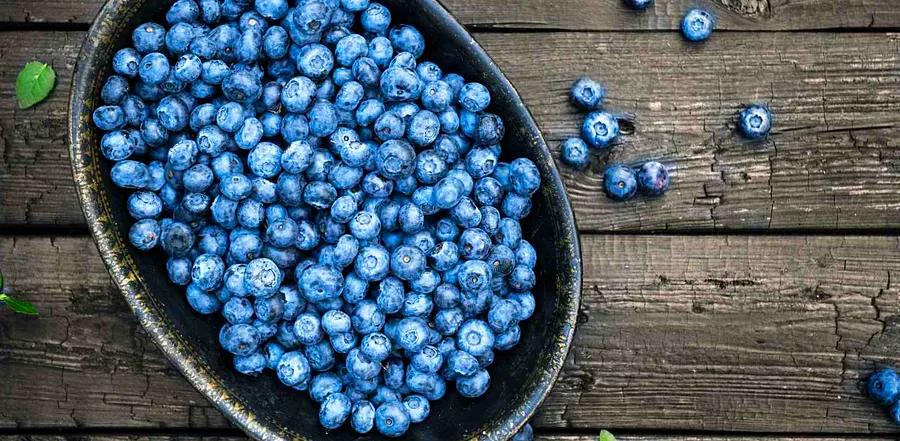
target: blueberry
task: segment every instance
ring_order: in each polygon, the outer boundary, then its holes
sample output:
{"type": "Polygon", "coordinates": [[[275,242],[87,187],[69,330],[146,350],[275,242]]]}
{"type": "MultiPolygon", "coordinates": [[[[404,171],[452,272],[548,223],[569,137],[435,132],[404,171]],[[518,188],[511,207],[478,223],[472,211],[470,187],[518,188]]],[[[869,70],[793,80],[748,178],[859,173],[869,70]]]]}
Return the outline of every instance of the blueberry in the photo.
{"type": "Polygon", "coordinates": [[[413,172],[415,165],[415,160],[416,154],[412,147],[409,143],[401,140],[389,140],[382,144],[378,149],[375,155],[375,162],[378,172],[383,176],[389,179],[395,179],[407,176],[413,172]]]}
{"type": "Polygon", "coordinates": [[[309,131],[311,135],[318,137],[325,137],[330,135],[337,129],[338,125],[336,107],[328,101],[318,101],[312,106],[307,115],[309,119],[309,131]]]}
{"type": "Polygon", "coordinates": [[[433,346],[425,346],[421,351],[413,355],[411,359],[411,366],[418,371],[426,373],[436,373],[443,364],[444,359],[442,354],[433,346]]]}
{"type": "Polygon", "coordinates": [[[364,434],[370,432],[374,426],[375,408],[371,402],[364,400],[353,402],[353,406],[351,412],[351,426],[357,433],[364,434]]]}
{"type": "Polygon", "coordinates": [[[323,402],[330,395],[334,393],[338,393],[342,390],[343,384],[340,378],[336,374],[329,372],[319,374],[312,378],[310,385],[310,396],[317,402],[323,402]]]}
{"type": "Polygon", "coordinates": [[[421,83],[415,72],[409,69],[398,67],[390,67],[382,73],[380,81],[380,89],[386,100],[391,101],[402,101],[416,99],[420,93],[421,83]]]}
{"type": "Polygon", "coordinates": [[[171,256],[186,256],[194,246],[195,240],[195,236],[189,226],[180,222],[173,222],[161,228],[160,244],[165,252],[171,256]]]}
{"type": "Polygon", "coordinates": [[[708,11],[698,8],[692,8],[686,12],[681,22],[681,30],[685,39],[694,42],[702,41],[708,39],[716,26],[716,21],[714,16],[708,11]]]}
{"type": "MultiPolygon", "coordinates": [[[[233,200],[238,201],[248,197],[252,194],[253,188],[252,182],[246,175],[235,173],[220,178],[219,191],[220,189],[221,194],[233,200]]],[[[170,162],[171,160],[172,152],[170,149],[170,162]]]]}
{"type": "Polygon", "coordinates": [[[590,156],[587,144],[581,138],[568,138],[561,146],[561,159],[564,164],[577,170],[584,170],[590,163],[590,156]]]}
{"type": "Polygon", "coordinates": [[[294,332],[296,337],[299,342],[305,345],[313,345],[321,341],[324,336],[319,317],[312,313],[307,312],[299,315],[293,325],[294,332]]]}
{"type": "Polygon", "coordinates": [[[608,167],[604,174],[604,189],[607,195],[612,199],[622,201],[627,200],[633,197],[637,189],[637,177],[635,171],[630,167],[620,164],[615,164],[608,167]]]}
{"type": "Polygon", "coordinates": [[[441,69],[438,65],[434,63],[429,61],[424,62],[420,63],[416,66],[417,75],[421,78],[424,83],[429,83],[441,80],[443,76],[443,73],[441,69]]]}
{"type": "Polygon", "coordinates": [[[392,348],[391,341],[383,333],[374,332],[363,337],[360,343],[359,349],[361,354],[368,360],[377,363],[384,361],[390,355],[392,348]]]}
{"type": "Polygon", "coordinates": [[[413,423],[418,423],[425,420],[430,412],[430,408],[429,401],[424,396],[418,395],[408,395],[403,401],[404,406],[410,416],[410,421],[413,423]]]}
{"type": "Polygon", "coordinates": [[[755,140],[765,138],[771,130],[773,122],[773,117],[770,109],[766,105],[760,104],[752,104],[741,111],[739,117],[739,128],[742,134],[749,139],[755,140]]]}
{"type": "Polygon", "coordinates": [[[329,340],[335,352],[342,354],[346,354],[357,345],[357,341],[356,334],[352,332],[348,332],[346,333],[342,333],[331,336],[329,340]]]}
{"type": "MultiPolygon", "coordinates": [[[[177,285],[184,286],[188,285],[191,280],[191,270],[192,262],[186,258],[169,258],[166,265],[169,280],[177,285]]],[[[157,227],[157,237],[159,236],[158,225],[157,227]]]]}
{"type": "Polygon", "coordinates": [[[272,26],[268,28],[263,36],[263,53],[269,58],[275,60],[284,58],[288,53],[288,49],[290,45],[290,38],[288,33],[282,26],[272,26]]]}
{"type": "Polygon", "coordinates": [[[604,89],[599,82],[588,77],[581,77],[572,85],[570,93],[570,98],[573,104],[585,110],[597,110],[601,108],[605,94],[604,89]]]}
{"type": "Polygon", "coordinates": [[[166,14],[166,20],[169,24],[184,23],[188,23],[196,21],[200,13],[198,4],[191,0],[178,0],[171,6],[166,14]]]}
{"type": "Polygon", "coordinates": [[[129,231],[129,242],[140,250],[145,251],[155,248],[159,243],[161,232],[159,224],[155,219],[142,219],[132,225],[129,231]]]}
{"type": "Polygon", "coordinates": [[[254,311],[253,304],[247,299],[243,297],[233,297],[224,304],[222,311],[222,315],[230,324],[251,323],[254,311]]]}
{"type": "Polygon", "coordinates": [[[322,340],[312,345],[307,345],[304,349],[304,354],[307,358],[310,364],[311,369],[318,372],[326,371],[333,368],[336,363],[335,353],[329,341],[322,340]]]}
{"type": "Polygon", "coordinates": [[[114,184],[122,188],[139,189],[147,187],[150,179],[150,171],[143,163],[131,160],[123,160],[116,163],[111,170],[111,178],[114,184]]]}
{"type": "Polygon", "coordinates": [[[285,109],[290,112],[304,112],[312,102],[317,88],[311,79],[302,76],[293,78],[286,83],[282,89],[281,96],[281,102],[285,109]]]}
{"type": "Polygon", "coordinates": [[[470,376],[460,377],[456,382],[456,386],[459,393],[463,396],[469,398],[476,398],[482,396],[487,390],[490,384],[490,376],[487,371],[483,369],[479,369],[476,373],[470,376]]]}
{"type": "Polygon", "coordinates": [[[215,59],[203,62],[201,66],[201,79],[206,83],[213,85],[221,85],[224,80],[231,72],[230,68],[228,66],[224,61],[215,59]]]}
{"type": "Polygon", "coordinates": [[[170,75],[170,65],[167,57],[159,52],[153,52],[144,56],[141,60],[138,72],[139,77],[145,84],[153,86],[161,84],[170,75]]]}
{"type": "Polygon", "coordinates": [[[466,110],[473,113],[477,113],[486,109],[489,105],[491,101],[490,93],[485,86],[479,83],[466,83],[461,89],[458,94],[458,103],[466,110]]]}
{"type": "Polygon", "coordinates": [[[405,134],[406,128],[405,121],[398,114],[388,111],[381,114],[376,120],[374,126],[375,134],[383,141],[395,140],[400,138],[405,134]]]}
{"type": "Polygon", "coordinates": [[[440,132],[440,122],[438,118],[433,112],[426,110],[421,110],[410,118],[409,125],[407,129],[407,138],[414,144],[421,147],[427,146],[435,141],[440,132]]]}
{"type": "Polygon", "coordinates": [[[167,33],[165,39],[165,45],[169,53],[176,56],[187,53],[194,38],[194,27],[188,23],[178,23],[171,27],[167,33]]]}
{"type": "Polygon", "coordinates": [[[266,19],[274,21],[279,20],[285,17],[290,9],[287,0],[255,0],[254,5],[256,12],[266,19]]]}
{"type": "Polygon", "coordinates": [[[340,271],[330,266],[318,264],[320,265],[314,265],[304,270],[299,280],[299,286],[305,298],[312,302],[317,302],[333,298],[340,296],[340,290],[343,283],[343,277],[340,271]]]}
{"type": "Polygon", "coordinates": [[[107,131],[117,130],[123,128],[126,124],[124,111],[118,106],[107,106],[99,106],[93,113],[92,117],[94,123],[99,129],[107,131]]]}
{"type": "Polygon", "coordinates": [[[410,417],[404,405],[397,401],[390,401],[382,404],[375,410],[375,425],[379,433],[388,437],[395,438],[402,436],[408,430],[410,422],[410,417]]]}
{"type": "MultiPolygon", "coordinates": [[[[240,324],[228,325],[220,335],[219,340],[222,347],[227,351],[235,355],[239,355],[244,356],[249,355],[256,351],[260,343],[260,337],[258,331],[252,325],[241,323],[240,324]]],[[[282,362],[285,360],[283,356],[282,362]]]]}
{"type": "Polygon", "coordinates": [[[301,352],[295,351],[290,351],[283,354],[278,363],[276,369],[276,373],[280,381],[286,385],[290,386],[294,386],[302,383],[308,381],[311,371],[308,360],[301,352]]]}
{"type": "Polygon", "coordinates": [[[305,46],[301,49],[297,63],[298,69],[306,76],[313,79],[318,80],[324,79],[331,71],[334,66],[334,58],[331,52],[328,48],[321,44],[313,43],[305,46]]]}
{"type": "Polygon", "coordinates": [[[367,281],[375,281],[383,279],[389,270],[390,257],[385,249],[379,246],[366,246],[361,249],[355,261],[354,269],[359,277],[367,281]]]}
{"type": "Polygon", "coordinates": [[[162,213],[163,207],[162,199],[155,193],[147,191],[138,191],[131,194],[128,198],[128,213],[134,218],[138,220],[145,219],[155,219],[162,213]]]}
{"type": "Polygon", "coordinates": [[[384,36],[391,21],[391,13],[384,5],[373,2],[360,14],[360,24],[365,31],[372,34],[384,36]]]}
{"type": "Polygon", "coordinates": [[[188,108],[181,99],[173,96],[169,96],[162,99],[156,107],[156,116],[160,123],[166,130],[173,131],[178,131],[184,129],[189,123],[190,113],[188,108]]]}
{"type": "Polygon", "coordinates": [[[310,131],[310,126],[307,118],[303,115],[295,113],[287,113],[281,120],[280,134],[285,141],[289,142],[293,142],[306,139],[310,131]]]}
{"type": "Polygon", "coordinates": [[[667,168],[662,164],[655,161],[651,161],[642,165],[637,172],[637,178],[639,186],[642,192],[648,195],[655,196],[662,195],[668,190],[669,184],[669,176],[667,168]]]}
{"type": "Polygon", "coordinates": [[[137,52],[145,54],[163,49],[166,32],[164,28],[160,25],[152,22],[148,22],[137,27],[132,33],[132,43],[137,52]]]}
{"type": "Polygon", "coordinates": [[[455,380],[461,377],[467,377],[475,374],[479,369],[479,364],[477,359],[467,352],[460,350],[452,350],[447,356],[447,362],[445,370],[443,372],[444,376],[449,379],[455,380]]]}
{"type": "Polygon", "coordinates": [[[107,105],[119,105],[127,95],[130,89],[128,81],[123,77],[116,75],[111,75],[104,84],[101,90],[101,100],[107,105]]]}
{"type": "Polygon", "coordinates": [[[462,324],[457,334],[457,346],[462,350],[476,357],[482,355],[493,348],[495,335],[487,323],[480,320],[471,319],[462,324]]]}
{"type": "Polygon", "coordinates": [[[117,51],[113,58],[113,70],[120,75],[131,78],[135,77],[138,75],[141,58],[137,51],[131,48],[127,48],[117,51]]]}
{"type": "Polygon", "coordinates": [[[432,146],[434,150],[446,163],[451,164],[456,163],[460,156],[460,151],[455,140],[449,136],[443,134],[438,136],[432,146]]]}
{"type": "Polygon", "coordinates": [[[364,95],[364,87],[359,83],[355,81],[349,81],[342,86],[335,97],[335,105],[338,110],[347,111],[354,111],[360,103],[364,95]]]}
{"type": "Polygon", "coordinates": [[[460,200],[450,211],[451,218],[461,226],[467,228],[474,227],[481,223],[482,215],[476,204],[469,198],[464,196],[460,200]]]}
{"type": "Polygon", "coordinates": [[[258,258],[250,261],[247,265],[244,280],[244,289],[251,295],[257,297],[269,297],[277,292],[283,280],[283,275],[281,271],[272,260],[264,258],[258,258]]]}
{"type": "Polygon", "coordinates": [[[581,129],[582,139],[591,147],[600,149],[608,147],[613,140],[619,135],[619,125],[617,119],[609,113],[602,111],[596,111],[588,114],[585,118],[581,129]]]}
{"type": "Polygon", "coordinates": [[[425,256],[423,252],[415,247],[405,245],[396,248],[391,255],[390,264],[391,272],[402,280],[412,280],[418,277],[425,269],[425,256]]]}
{"type": "Polygon", "coordinates": [[[254,101],[260,97],[262,93],[262,85],[257,77],[252,73],[245,71],[233,72],[224,77],[221,88],[224,96],[231,100],[242,103],[249,103],[254,101]]]}
{"type": "Polygon", "coordinates": [[[884,368],[875,372],[869,377],[867,385],[867,391],[870,397],[882,405],[891,405],[896,401],[900,392],[900,380],[894,370],[889,368],[884,368]]]}

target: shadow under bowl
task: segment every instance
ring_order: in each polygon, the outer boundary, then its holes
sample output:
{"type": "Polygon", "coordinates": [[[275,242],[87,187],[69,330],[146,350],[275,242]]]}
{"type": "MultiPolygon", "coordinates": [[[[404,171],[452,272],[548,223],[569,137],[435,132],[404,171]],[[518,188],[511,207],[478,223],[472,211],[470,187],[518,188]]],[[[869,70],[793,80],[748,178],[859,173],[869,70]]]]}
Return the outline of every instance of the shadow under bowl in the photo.
{"type": "MultiPolygon", "coordinates": [[[[91,123],[91,111],[100,104],[99,91],[111,72],[111,59],[116,50],[130,45],[131,30],[145,21],[162,22],[170,1],[148,0],[109,0],[91,27],[77,63],[69,105],[69,138],[74,178],[86,220],[108,270],[143,327],[183,375],[234,423],[256,439],[363,440],[385,439],[377,434],[358,435],[347,427],[328,432],[317,422],[318,406],[307,395],[281,385],[271,371],[254,378],[235,373],[230,356],[220,349],[217,338],[223,320],[220,315],[199,316],[187,305],[183,289],[168,282],[163,252],[143,253],[128,245],[127,236],[131,222],[126,207],[127,193],[113,185],[108,175],[112,164],[99,153],[100,134],[91,123]]],[[[532,213],[523,223],[524,235],[538,251],[537,284],[533,291],[537,305],[534,316],[522,324],[522,340],[513,350],[499,353],[490,369],[492,385],[485,395],[477,399],[462,398],[450,383],[446,398],[432,403],[430,416],[424,423],[412,425],[405,438],[415,440],[506,440],[525,424],[549,392],[568,353],[574,332],[581,288],[581,264],[579,243],[573,216],[560,176],[536,125],[514,88],[468,32],[436,0],[387,0],[395,22],[416,25],[424,34],[428,49],[423,59],[434,61],[447,72],[457,72],[469,81],[485,83],[492,95],[491,111],[503,117],[508,131],[503,144],[503,161],[525,156],[538,165],[544,183],[534,198],[532,213]]]]}

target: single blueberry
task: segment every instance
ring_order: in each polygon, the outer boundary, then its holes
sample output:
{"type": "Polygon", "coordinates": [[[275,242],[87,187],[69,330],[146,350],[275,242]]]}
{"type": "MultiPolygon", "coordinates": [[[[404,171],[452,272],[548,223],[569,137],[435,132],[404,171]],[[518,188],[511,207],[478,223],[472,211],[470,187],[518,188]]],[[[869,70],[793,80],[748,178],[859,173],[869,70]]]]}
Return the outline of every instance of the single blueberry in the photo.
{"type": "Polygon", "coordinates": [[[623,201],[632,198],[636,192],[637,188],[637,177],[635,172],[632,168],[622,164],[615,164],[608,167],[604,174],[604,190],[609,197],[615,200],[623,201]]]}
{"type": "Polygon", "coordinates": [[[692,8],[686,12],[681,22],[681,30],[685,39],[694,42],[702,41],[708,39],[716,26],[716,19],[710,12],[699,8],[692,8]]]}

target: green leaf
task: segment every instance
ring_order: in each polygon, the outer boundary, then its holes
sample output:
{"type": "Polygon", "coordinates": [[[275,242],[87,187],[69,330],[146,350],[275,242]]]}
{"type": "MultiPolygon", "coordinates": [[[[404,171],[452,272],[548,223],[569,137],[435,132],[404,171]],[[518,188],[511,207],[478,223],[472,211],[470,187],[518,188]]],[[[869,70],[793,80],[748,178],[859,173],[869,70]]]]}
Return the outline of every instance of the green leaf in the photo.
{"type": "Polygon", "coordinates": [[[16,81],[16,93],[18,105],[20,109],[25,109],[31,107],[45,99],[53,89],[55,84],[56,75],[52,67],[44,62],[33,61],[26,64],[19,74],[16,81]]]}
{"type": "Polygon", "coordinates": [[[0,302],[4,303],[11,309],[15,312],[22,314],[29,315],[38,315],[38,312],[35,306],[29,302],[12,298],[6,294],[0,294],[0,302]]]}
{"type": "Polygon", "coordinates": [[[599,437],[598,441],[616,441],[614,436],[610,432],[606,430],[602,430],[599,436],[599,437]]]}
{"type": "Polygon", "coordinates": [[[4,280],[2,272],[0,272],[0,290],[1,292],[4,286],[4,280]]]}

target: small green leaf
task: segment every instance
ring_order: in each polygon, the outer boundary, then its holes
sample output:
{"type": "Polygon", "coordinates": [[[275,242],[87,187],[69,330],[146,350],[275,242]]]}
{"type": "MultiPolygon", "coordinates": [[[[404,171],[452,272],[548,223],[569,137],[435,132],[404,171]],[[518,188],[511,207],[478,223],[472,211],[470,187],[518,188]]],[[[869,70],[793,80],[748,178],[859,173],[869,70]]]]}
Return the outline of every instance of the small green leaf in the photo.
{"type": "Polygon", "coordinates": [[[599,436],[599,437],[598,441],[616,441],[615,437],[610,432],[606,430],[602,430],[599,436]]]}
{"type": "Polygon", "coordinates": [[[4,303],[11,309],[15,312],[22,314],[29,315],[38,315],[38,312],[35,306],[29,302],[12,298],[6,294],[0,294],[0,302],[4,303]]]}
{"type": "Polygon", "coordinates": [[[56,75],[52,67],[44,62],[33,61],[26,64],[19,74],[16,81],[16,93],[19,109],[25,109],[31,107],[45,99],[53,89],[55,84],[56,75]]]}
{"type": "Polygon", "coordinates": [[[1,292],[4,286],[4,280],[2,272],[0,272],[0,290],[1,292]]]}

